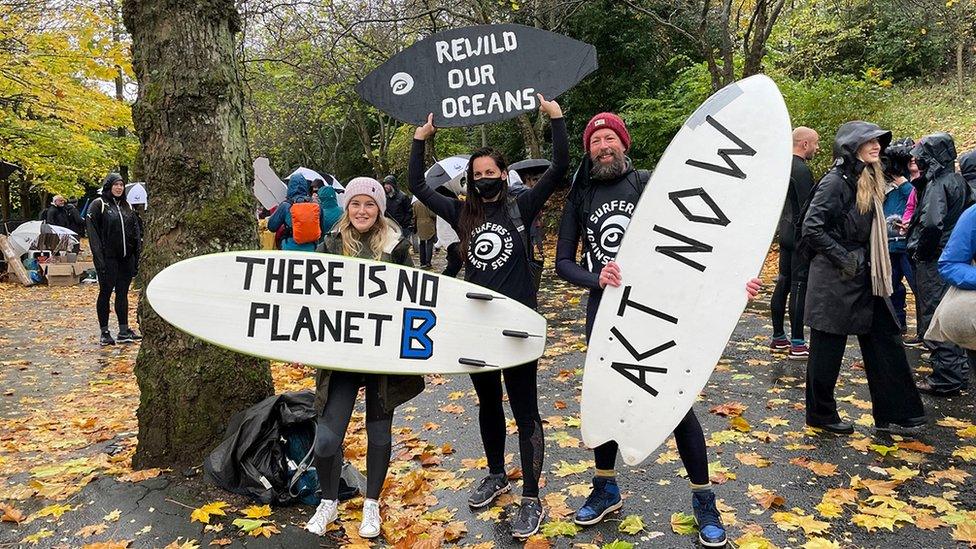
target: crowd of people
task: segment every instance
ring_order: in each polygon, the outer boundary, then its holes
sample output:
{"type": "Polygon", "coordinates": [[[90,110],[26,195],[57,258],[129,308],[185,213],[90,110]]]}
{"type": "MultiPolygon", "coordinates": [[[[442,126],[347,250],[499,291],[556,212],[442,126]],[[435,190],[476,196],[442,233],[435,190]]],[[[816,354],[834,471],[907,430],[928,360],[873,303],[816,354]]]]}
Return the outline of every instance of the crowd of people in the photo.
{"type": "MultiPolygon", "coordinates": [[[[769,350],[806,363],[806,423],[829,433],[851,434],[854,427],[839,416],[834,392],[849,335],[858,337],[877,430],[910,434],[927,424],[922,394],[948,397],[968,388],[976,351],[929,333],[929,324],[949,287],[976,291],[976,151],[961,156],[957,173],[954,140],[946,133],[892,142],[892,133],[869,122],[854,121],[837,128],[830,171],[817,180],[807,163],[820,151],[818,132],[802,126],[793,131],[793,160],[789,188],[778,229],[779,271],[771,301],[773,331],[769,350]],[[923,346],[929,353],[933,372],[917,382],[904,347],[923,346]],[[908,334],[907,286],[915,296],[916,331],[908,334]]],[[[265,215],[281,249],[324,252],[412,266],[411,240],[423,268],[431,268],[435,243],[448,254],[445,275],[456,276],[463,267],[465,279],[503,294],[533,309],[538,308],[542,249],[537,227],[540,213],[569,171],[569,140],[560,105],[539,95],[540,111],[551,119],[553,154],[546,171],[516,192],[510,185],[511,172],[504,156],[491,146],[472,151],[468,165],[466,198],[425,182],[424,145],[436,132],[431,118],[415,130],[408,171],[409,197],[393,178],[356,177],[345,186],[341,202],[333,186],[292,174],[287,185],[287,200],[265,215]]],[[[600,113],[589,120],[582,137],[583,157],[563,209],[557,241],[555,271],[558,276],[589,291],[585,324],[587,340],[605,287],[619,286],[626,275],[614,260],[623,233],[609,235],[595,211],[630,217],[650,178],[650,172],[635,168],[628,156],[632,142],[624,120],[612,113],[600,113]]],[[[366,496],[359,533],[364,539],[379,536],[382,523],[379,500],[391,457],[394,409],[424,391],[423,377],[318,370],[316,377],[316,434],[314,453],[322,500],[306,524],[309,531],[322,535],[337,518],[342,443],[360,388],[364,387],[368,444],[366,496]]],[[[504,468],[506,429],[504,391],[514,416],[523,475],[521,501],[510,525],[513,536],[524,539],[538,532],[546,513],[540,496],[545,444],[538,399],[537,360],[520,366],[470,375],[479,403],[478,425],[489,472],[472,487],[467,503],[474,509],[487,506],[512,487],[504,468]]],[[[127,324],[126,292],[138,268],[142,229],[124,197],[125,189],[117,173],[106,177],[100,197],[87,209],[87,229],[99,274],[98,317],[103,344],[110,344],[108,301],[115,292],[120,342],[140,338],[127,324]]],[[[705,434],[693,408],[674,430],[678,453],[689,475],[692,509],[699,528],[699,541],[706,547],[725,546],[726,533],[709,480],[705,434]]],[[[616,473],[617,443],[611,441],[593,449],[595,464],[590,495],[579,506],[573,520],[582,527],[597,524],[623,505],[616,473]]],[[[750,299],[759,293],[760,280],[742,280],[750,299]]]]}
{"type": "Polygon", "coordinates": [[[880,430],[911,433],[927,424],[920,393],[941,397],[956,395],[969,388],[970,372],[976,365],[976,353],[944,338],[929,336],[930,323],[950,286],[972,290],[974,249],[972,227],[976,197],[976,150],[960,156],[957,172],[955,143],[948,133],[933,133],[915,142],[911,137],[892,142],[891,132],[864,121],[844,123],[837,131],[833,146],[834,165],[816,184],[807,164],[819,150],[817,131],[802,127],[793,132],[793,164],[788,195],[779,227],[779,271],[771,305],[773,332],[769,348],[774,352],[788,351],[790,359],[806,359],[806,423],[837,434],[853,434],[853,425],[838,416],[834,391],[848,336],[857,335],[872,401],[875,426],[880,430]],[[916,382],[904,347],[923,348],[933,372],[916,382]],[[906,309],[907,284],[915,298],[916,331],[909,336],[906,309]],[[787,308],[792,331],[788,340],[783,327],[787,308]],[[810,327],[810,346],[806,346],[803,326],[810,327]]]}

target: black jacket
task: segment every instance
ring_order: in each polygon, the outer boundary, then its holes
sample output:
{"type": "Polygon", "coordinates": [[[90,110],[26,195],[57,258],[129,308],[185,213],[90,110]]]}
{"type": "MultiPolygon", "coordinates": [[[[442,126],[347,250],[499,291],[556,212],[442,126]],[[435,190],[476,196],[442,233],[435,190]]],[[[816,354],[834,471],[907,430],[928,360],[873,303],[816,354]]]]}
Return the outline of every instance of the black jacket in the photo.
{"type": "Polygon", "coordinates": [[[805,159],[793,154],[789,189],[778,227],[779,241],[781,248],[792,250],[796,248],[798,236],[796,229],[798,224],[797,218],[802,207],[808,199],[814,183],[812,173],[805,159]]]}
{"type": "Polygon", "coordinates": [[[835,163],[817,186],[802,225],[802,235],[816,253],[811,262],[807,289],[804,322],[812,328],[834,334],[863,334],[870,330],[873,320],[873,296],[870,279],[870,259],[869,244],[874,212],[860,213],[856,203],[857,180],[866,165],[855,157],[860,145],[875,138],[881,140],[882,150],[891,141],[891,133],[867,122],[856,121],[843,124],[838,130],[834,145],[835,163]]]}
{"type": "Polygon", "coordinates": [[[412,230],[413,213],[411,201],[410,197],[397,188],[394,188],[394,193],[392,197],[387,197],[386,216],[392,219],[404,230],[412,230]]]}
{"type": "Polygon", "coordinates": [[[111,182],[106,182],[103,186],[100,197],[92,201],[88,208],[86,216],[87,232],[96,269],[102,270],[108,261],[126,259],[133,260],[137,264],[141,249],[141,235],[140,224],[136,214],[126,200],[124,192],[122,197],[117,198],[111,195],[111,182]]]}
{"type": "Polygon", "coordinates": [[[78,211],[72,204],[66,204],[60,207],[53,205],[46,210],[45,220],[50,225],[60,226],[71,230],[82,236],[85,230],[85,223],[78,211]]]}
{"type": "Polygon", "coordinates": [[[915,158],[922,175],[911,183],[915,186],[917,197],[917,205],[910,224],[907,239],[907,250],[919,261],[936,261],[944,248],[955,225],[966,206],[968,187],[966,180],[954,170],[956,153],[952,137],[945,133],[937,133],[924,137],[910,152],[915,158]]]}
{"type": "Polygon", "coordinates": [[[960,156],[958,160],[961,174],[966,181],[969,187],[969,203],[972,204],[976,199],[976,149],[960,156]]]}

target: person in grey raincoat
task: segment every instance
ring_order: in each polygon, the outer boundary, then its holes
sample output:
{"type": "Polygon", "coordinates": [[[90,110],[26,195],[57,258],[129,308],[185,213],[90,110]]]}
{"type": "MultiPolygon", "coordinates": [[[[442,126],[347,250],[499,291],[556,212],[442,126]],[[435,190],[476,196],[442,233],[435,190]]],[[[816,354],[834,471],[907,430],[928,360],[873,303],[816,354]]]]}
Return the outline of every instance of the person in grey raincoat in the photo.
{"type": "Polygon", "coordinates": [[[856,335],[861,349],[871,397],[876,430],[902,431],[920,428],[926,421],[923,406],[913,380],[890,299],[892,291],[890,258],[887,243],[887,231],[882,206],[885,184],[879,155],[891,141],[891,133],[869,122],[855,121],[842,124],[835,137],[833,166],[816,187],[802,225],[802,239],[815,253],[810,265],[804,321],[812,329],[806,383],[806,421],[808,425],[839,434],[852,434],[854,425],[841,420],[837,412],[834,390],[849,335],[856,335]]]}
{"type": "MultiPolygon", "coordinates": [[[[920,177],[913,181],[918,197],[916,209],[908,229],[907,248],[916,261],[916,282],[920,304],[919,333],[925,335],[937,307],[948,290],[948,286],[938,271],[938,260],[958,220],[965,208],[969,192],[967,183],[963,176],[955,172],[956,150],[951,136],[946,133],[936,133],[923,138],[911,151],[920,171],[920,177]]],[[[931,350],[933,372],[918,384],[918,389],[925,393],[940,396],[951,396],[969,388],[970,365],[965,353],[960,347],[951,343],[926,340],[924,345],[931,350]]]]}

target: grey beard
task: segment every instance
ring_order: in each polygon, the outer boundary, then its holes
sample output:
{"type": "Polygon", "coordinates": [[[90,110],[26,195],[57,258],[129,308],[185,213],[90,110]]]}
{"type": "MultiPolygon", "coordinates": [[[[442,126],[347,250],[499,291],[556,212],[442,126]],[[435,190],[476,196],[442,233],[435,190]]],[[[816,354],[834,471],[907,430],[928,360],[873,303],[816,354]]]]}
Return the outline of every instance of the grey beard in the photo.
{"type": "Polygon", "coordinates": [[[626,172],[627,168],[627,161],[622,157],[615,157],[609,164],[595,163],[591,169],[590,176],[592,179],[603,180],[609,180],[618,178],[626,172]]]}

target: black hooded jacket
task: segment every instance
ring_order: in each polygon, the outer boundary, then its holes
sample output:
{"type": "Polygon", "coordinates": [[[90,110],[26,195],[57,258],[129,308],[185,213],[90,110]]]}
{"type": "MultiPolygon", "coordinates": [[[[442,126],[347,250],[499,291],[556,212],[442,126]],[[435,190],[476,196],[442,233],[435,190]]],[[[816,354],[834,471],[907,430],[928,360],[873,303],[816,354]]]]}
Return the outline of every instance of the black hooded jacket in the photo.
{"type": "Polygon", "coordinates": [[[141,250],[141,234],[140,225],[136,214],[126,200],[124,192],[118,199],[111,194],[111,187],[118,177],[113,174],[105,178],[100,197],[92,201],[88,208],[86,218],[88,235],[96,268],[102,270],[107,261],[131,259],[137,263],[141,250]]]}
{"type": "Polygon", "coordinates": [[[413,222],[413,213],[412,209],[411,198],[394,185],[394,190],[393,195],[387,197],[386,216],[394,220],[404,230],[411,229],[413,222]]]}
{"type": "Polygon", "coordinates": [[[911,151],[921,172],[921,176],[911,183],[915,186],[917,197],[917,205],[910,224],[907,239],[907,249],[918,261],[936,261],[944,248],[955,225],[967,205],[968,185],[963,176],[955,172],[956,150],[951,136],[946,133],[937,133],[924,137],[911,151]]]}
{"type": "Polygon", "coordinates": [[[891,133],[871,123],[860,121],[844,123],[838,130],[833,148],[834,164],[816,187],[802,226],[802,235],[816,253],[811,262],[804,319],[805,323],[812,328],[834,334],[862,334],[870,331],[873,320],[873,296],[870,279],[870,259],[869,244],[874,212],[860,213],[856,203],[857,182],[866,165],[857,158],[856,153],[861,145],[875,138],[879,139],[882,150],[891,142],[891,133]]]}
{"type": "Polygon", "coordinates": [[[67,228],[83,236],[85,229],[85,222],[74,205],[67,203],[60,207],[53,204],[46,210],[45,219],[48,224],[67,228]]]}
{"type": "Polygon", "coordinates": [[[971,204],[976,201],[976,149],[960,156],[958,160],[961,174],[966,181],[969,187],[969,198],[968,203],[971,204]]]}

